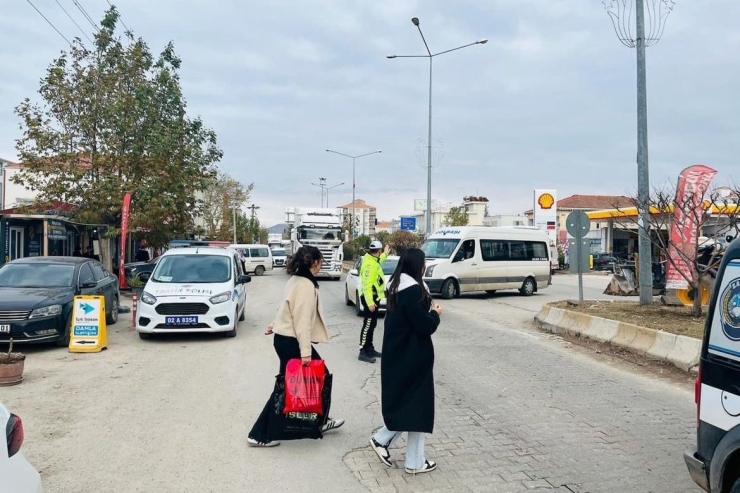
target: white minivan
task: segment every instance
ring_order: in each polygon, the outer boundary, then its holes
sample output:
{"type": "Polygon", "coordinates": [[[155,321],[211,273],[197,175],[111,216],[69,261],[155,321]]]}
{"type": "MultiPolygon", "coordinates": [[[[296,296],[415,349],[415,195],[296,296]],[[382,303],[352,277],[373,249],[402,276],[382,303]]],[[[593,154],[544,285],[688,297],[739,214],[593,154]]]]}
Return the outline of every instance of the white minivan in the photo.
{"type": "Polygon", "coordinates": [[[196,246],[171,249],[163,254],[147,282],[137,306],[136,319],[136,329],[141,339],[149,339],[155,333],[221,332],[228,337],[236,336],[239,321],[244,321],[246,310],[246,285],[252,279],[244,273],[238,253],[229,248],[196,246]]]}
{"type": "Polygon", "coordinates": [[[236,250],[242,255],[243,266],[246,273],[253,273],[258,276],[263,275],[265,271],[269,271],[273,270],[273,258],[271,250],[268,245],[254,244],[233,244],[229,247],[236,250]]]}
{"type": "Polygon", "coordinates": [[[457,297],[463,292],[484,291],[490,294],[502,289],[518,289],[522,295],[529,296],[551,284],[551,274],[547,232],[531,227],[445,227],[434,232],[421,247],[426,256],[426,267],[424,280],[432,293],[439,293],[446,299],[457,297]]]}

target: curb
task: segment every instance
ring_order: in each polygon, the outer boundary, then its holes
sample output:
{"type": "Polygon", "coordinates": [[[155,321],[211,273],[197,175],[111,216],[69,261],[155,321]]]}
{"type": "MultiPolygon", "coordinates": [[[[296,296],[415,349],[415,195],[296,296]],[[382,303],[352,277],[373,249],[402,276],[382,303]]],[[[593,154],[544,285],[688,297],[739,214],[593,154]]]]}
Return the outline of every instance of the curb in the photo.
{"type": "Polygon", "coordinates": [[[571,336],[584,337],[623,348],[652,359],[669,362],[680,369],[689,372],[698,365],[702,346],[702,340],[626,323],[555,307],[546,304],[534,318],[535,325],[539,328],[555,334],[566,334],[571,336]]]}

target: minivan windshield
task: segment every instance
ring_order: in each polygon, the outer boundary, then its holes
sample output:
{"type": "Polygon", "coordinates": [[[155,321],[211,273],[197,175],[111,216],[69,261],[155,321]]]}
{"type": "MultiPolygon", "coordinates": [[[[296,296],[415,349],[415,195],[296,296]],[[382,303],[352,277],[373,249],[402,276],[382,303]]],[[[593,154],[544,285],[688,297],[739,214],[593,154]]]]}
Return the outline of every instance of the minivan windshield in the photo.
{"type": "Polygon", "coordinates": [[[272,251],[272,255],[275,256],[286,256],[286,251],[283,249],[273,249],[272,251]]]}
{"type": "Polygon", "coordinates": [[[459,239],[432,239],[425,241],[421,248],[427,258],[449,258],[452,254],[460,241],[459,239]]]}
{"type": "Polygon", "coordinates": [[[230,257],[219,255],[205,255],[194,254],[190,255],[172,255],[162,257],[155,269],[151,278],[153,282],[170,283],[220,283],[227,282],[231,277],[232,269],[230,257]]]}

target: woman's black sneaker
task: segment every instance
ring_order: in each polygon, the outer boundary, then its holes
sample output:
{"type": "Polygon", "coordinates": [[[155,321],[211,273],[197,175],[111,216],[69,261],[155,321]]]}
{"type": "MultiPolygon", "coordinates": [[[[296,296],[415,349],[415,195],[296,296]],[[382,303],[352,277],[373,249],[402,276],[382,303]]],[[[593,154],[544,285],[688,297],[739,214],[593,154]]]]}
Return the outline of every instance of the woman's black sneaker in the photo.
{"type": "Polygon", "coordinates": [[[376,362],[376,358],[363,349],[361,349],[358,356],[358,360],[368,363],[374,363],[376,362]]]}
{"type": "Polygon", "coordinates": [[[372,357],[379,358],[382,356],[382,353],[377,351],[373,348],[374,349],[367,350],[366,353],[367,354],[372,357]]]}

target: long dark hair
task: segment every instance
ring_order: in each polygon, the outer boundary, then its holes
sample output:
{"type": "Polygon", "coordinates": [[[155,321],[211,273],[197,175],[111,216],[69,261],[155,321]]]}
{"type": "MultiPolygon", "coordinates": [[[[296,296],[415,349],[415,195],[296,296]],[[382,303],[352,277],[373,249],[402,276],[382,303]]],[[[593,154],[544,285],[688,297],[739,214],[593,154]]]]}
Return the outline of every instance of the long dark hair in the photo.
{"type": "Polygon", "coordinates": [[[286,267],[286,273],[289,275],[299,275],[308,276],[310,273],[310,269],[316,261],[320,261],[324,258],[318,247],[307,245],[301,247],[291,258],[286,267]]]}
{"type": "Polygon", "coordinates": [[[421,287],[422,295],[422,300],[426,304],[431,304],[432,298],[425,288],[422,278],[425,265],[425,255],[423,251],[417,248],[410,248],[401,255],[397,266],[393,274],[392,279],[388,288],[388,295],[387,300],[388,310],[392,310],[397,302],[400,279],[402,274],[406,274],[413,278],[421,287]]]}

